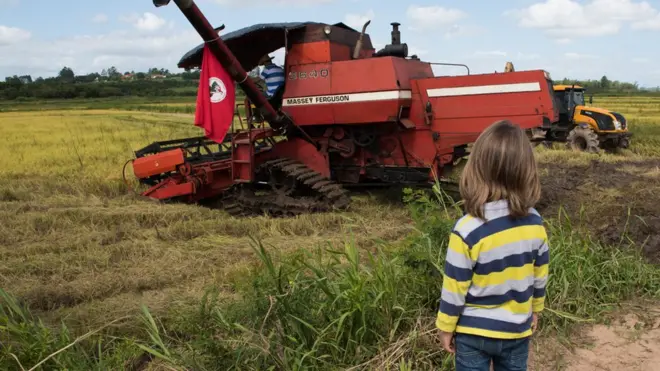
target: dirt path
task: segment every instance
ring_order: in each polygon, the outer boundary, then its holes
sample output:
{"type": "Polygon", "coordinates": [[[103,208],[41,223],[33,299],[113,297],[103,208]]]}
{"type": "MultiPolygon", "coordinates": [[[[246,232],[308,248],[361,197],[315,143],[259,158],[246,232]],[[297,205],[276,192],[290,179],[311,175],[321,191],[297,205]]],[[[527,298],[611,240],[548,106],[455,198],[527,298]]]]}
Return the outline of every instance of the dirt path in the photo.
{"type": "Polygon", "coordinates": [[[531,358],[530,370],[537,371],[562,370],[571,371],[655,371],[660,370],[660,303],[653,306],[617,317],[608,325],[596,325],[588,328],[583,335],[584,339],[580,341],[580,346],[572,350],[558,345],[539,344],[535,351],[553,349],[547,355],[533,354],[531,358]]]}

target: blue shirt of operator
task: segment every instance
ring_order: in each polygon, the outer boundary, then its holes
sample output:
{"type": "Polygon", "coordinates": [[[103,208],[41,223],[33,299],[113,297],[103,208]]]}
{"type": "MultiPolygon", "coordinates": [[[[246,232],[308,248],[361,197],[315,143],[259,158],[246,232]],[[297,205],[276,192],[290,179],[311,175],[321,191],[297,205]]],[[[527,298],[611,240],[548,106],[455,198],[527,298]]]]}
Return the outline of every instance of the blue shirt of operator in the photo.
{"type": "Polygon", "coordinates": [[[261,78],[265,81],[267,88],[266,94],[269,98],[273,96],[276,91],[284,84],[285,80],[285,74],[284,69],[272,63],[267,63],[264,67],[261,73],[261,78]]]}

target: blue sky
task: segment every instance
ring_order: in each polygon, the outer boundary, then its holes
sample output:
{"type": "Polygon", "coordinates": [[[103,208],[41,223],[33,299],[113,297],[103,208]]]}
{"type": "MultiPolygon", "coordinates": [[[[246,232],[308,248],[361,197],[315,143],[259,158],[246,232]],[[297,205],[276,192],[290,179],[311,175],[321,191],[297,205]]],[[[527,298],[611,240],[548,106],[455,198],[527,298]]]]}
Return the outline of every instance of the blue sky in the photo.
{"type": "MultiPolygon", "coordinates": [[[[262,22],[298,21],[345,22],[358,29],[366,19],[372,20],[368,30],[374,44],[381,46],[389,41],[392,21],[401,22],[402,39],[422,60],[468,64],[474,73],[502,71],[507,61],[512,61],[517,69],[546,69],[553,77],[598,78],[605,74],[611,79],[636,81],[643,86],[660,86],[660,1],[616,0],[419,0],[413,1],[367,0],[197,0],[198,5],[215,26],[225,23],[227,31],[262,22]]],[[[161,67],[176,70],[176,63],[185,52],[202,41],[174,4],[161,8],[153,7],[151,0],[134,0],[92,1],[0,0],[0,79],[12,74],[55,75],[65,64],[80,74],[98,71],[114,65],[121,71],[161,67]]],[[[436,74],[461,74],[461,69],[437,68],[436,74]]]]}

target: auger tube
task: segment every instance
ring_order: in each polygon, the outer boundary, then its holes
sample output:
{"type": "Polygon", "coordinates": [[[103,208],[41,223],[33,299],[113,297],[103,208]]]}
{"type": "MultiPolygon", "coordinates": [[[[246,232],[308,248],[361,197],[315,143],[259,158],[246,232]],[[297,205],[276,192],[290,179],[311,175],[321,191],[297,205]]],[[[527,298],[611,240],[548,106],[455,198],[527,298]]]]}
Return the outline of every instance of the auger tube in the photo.
{"type": "MultiPolygon", "coordinates": [[[[277,112],[257,87],[252,79],[249,78],[247,73],[230,50],[219,36],[217,32],[197,6],[193,0],[173,0],[184,15],[209,47],[214,55],[231,76],[240,86],[250,100],[256,107],[262,111],[264,117],[271,125],[275,129],[282,127],[284,123],[284,117],[279,117],[277,112]]],[[[156,7],[165,6],[171,1],[167,0],[154,0],[153,2],[156,7]]]]}

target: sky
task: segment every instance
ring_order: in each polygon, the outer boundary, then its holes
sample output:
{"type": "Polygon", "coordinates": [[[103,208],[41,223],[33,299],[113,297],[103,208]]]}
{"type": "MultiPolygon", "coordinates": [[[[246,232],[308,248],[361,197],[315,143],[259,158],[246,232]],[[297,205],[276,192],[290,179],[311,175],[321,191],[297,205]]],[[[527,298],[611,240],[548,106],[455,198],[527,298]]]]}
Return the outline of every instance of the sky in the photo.
{"type": "MultiPolygon", "coordinates": [[[[472,73],[502,72],[507,61],[512,61],[516,70],[545,69],[555,78],[598,79],[605,75],[612,80],[636,82],[641,86],[660,87],[660,0],[464,0],[460,1],[436,0],[196,0],[197,4],[214,26],[225,24],[227,32],[257,23],[307,21],[330,23],[343,22],[359,30],[366,20],[372,20],[367,31],[376,47],[381,47],[390,41],[391,22],[400,22],[402,42],[408,43],[410,54],[416,54],[424,61],[468,64],[472,73]]],[[[40,0],[0,0],[0,80],[10,75],[55,76],[63,66],[71,67],[76,74],[86,74],[114,66],[120,71],[143,71],[155,67],[178,71],[176,64],[183,54],[202,41],[173,2],[168,7],[155,8],[150,0],[70,0],[62,1],[40,0]]],[[[464,74],[465,70],[452,67],[435,67],[436,75],[464,74]]],[[[277,52],[276,62],[282,63],[282,52],[277,52]]]]}

